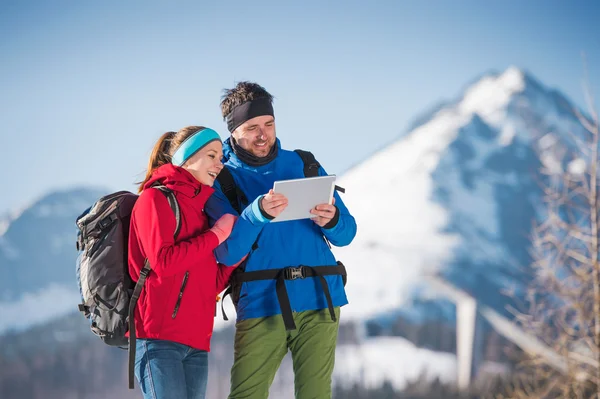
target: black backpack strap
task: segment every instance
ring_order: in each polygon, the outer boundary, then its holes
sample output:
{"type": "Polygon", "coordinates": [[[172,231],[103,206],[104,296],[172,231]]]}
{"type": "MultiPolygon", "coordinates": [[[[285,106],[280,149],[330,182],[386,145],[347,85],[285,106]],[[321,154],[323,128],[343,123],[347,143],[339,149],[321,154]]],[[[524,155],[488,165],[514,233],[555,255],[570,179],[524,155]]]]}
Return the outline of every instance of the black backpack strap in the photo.
{"type": "Polygon", "coordinates": [[[320,165],[312,153],[304,150],[297,149],[293,151],[299,155],[302,160],[304,164],[304,177],[317,177],[320,165]]]}
{"type": "Polygon", "coordinates": [[[221,306],[222,316],[224,321],[228,321],[229,320],[225,312],[224,307],[224,301],[227,296],[232,294],[233,293],[233,289],[231,284],[230,284],[225,291],[221,299],[221,306]]]}
{"type": "MultiPolygon", "coordinates": [[[[291,309],[285,285],[282,280],[288,279],[286,272],[281,269],[276,269],[264,270],[253,272],[246,272],[240,265],[231,276],[231,282],[237,281],[238,283],[263,279],[277,279],[277,294],[284,319],[284,324],[289,331],[296,328],[291,313],[291,309]]],[[[331,274],[341,274],[345,286],[346,280],[346,272],[345,267],[339,261],[337,266],[329,267],[320,267],[316,269],[307,266],[307,276],[319,276],[328,303],[328,307],[332,318],[335,322],[335,316],[328,287],[323,276],[331,274]]],[[[217,176],[222,190],[234,208],[240,213],[237,207],[238,203],[236,198],[246,198],[240,196],[241,191],[237,187],[233,178],[226,166],[217,176]]],[[[318,177],[320,165],[312,153],[304,150],[297,149],[293,151],[301,158],[304,165],[304,177],[318,177]]],[[[221,299],[221,308],[223,319],[229,321],[224,309],[224,301],[227,296],[234,295],[234,291],[233,284],[229,284],[221,299]]],[[[336,185],[335,189],[341,192],[345,192],[345,189],[336,185]]],[[[330,248],[332,246],[324,235],[324,238],[330,248]]],[[[253,245],[252,250],[257,249],[257,241],[253,245]]]]}
{"type": "Polygon", "coordinates": [[[151,269],[150,264],[146,258],[144,266],[140,272],[139,278],[135,286],[129,305],[129,315],[128,319],[129,329],[128,362],[128,371],[129,389],[134,389],[134,372],[136,352],[136,334],[134,318],[135,309],[144,284],[151,269]]]}
{"type": "MultiPolygon", "coordinates": [[[[319,169],[320,165],[312,153],[304,150],[297,149],[293,151],[299,155],[302,160],[304,164],[304,177],[315,177],[319,176],[319,169]]],[[[341,187],[336,185],[335,190],[345,193],[345,189],[341,187]]]]}
{"type": "MultiPolygon", "coordinates": [[[[246,272],[232,275],[231,282],[239,284],[246,282],[262,280],[276,280],[276,292],[286,330],[295,330],[296,326],[293,318],[293,314],[285,282],[285,280],[291,280],[302,279],[310,277],[318,277],[320,281],[327,303],[327,305],[332,321],[337,321],[328,284],[324,277],[331,275],[341,275],[345,287],[347,273],[344,265],[338,261],[336,265],[322,266],[309,266],[303,265],[295,267],[287,267],[280,269],[269,269],[246,272]]],[[[229,289],[225,294],[230,294],[229,289]]],[[[223,315],[226,316],[222,307],[223,315]]]]}
{"type": "Polygon", "coordinates": [[[174,239],[176,239],[180,231],[181,227],[181,217],[180,208],[174,193],[173,191],[166,187],[161,185],[153,186],[153,187],[158,189],[165,195],[174,214],[176,219],[176,229],[174,233],[174,239]]]}
{"type": "Polygon", "coordinates": [[[248,203],[247,199],[243,192],[238,188],[233,177],[233,175],[226,165],[217,176],[222,191],[228,200],[235,211],[239,214],[241,213],[240,203],[248,203]]]}
{"type": "MultiPolygon", "coordinates": [[[[128,375],[129,389],[134,389],[134,372],[136,352],[136,333],[134,319],[135,309],[145,282],[151,270],[151,267],[147,259],[146,259],[138,280],[135,286],[129,303],[128,318],[129,335],[128,356],[128,375]]],[[[166,196],[170,206],[174,213],[176,220],[176,228],[174,234],[174,238],[176,240],[181,228],[181,215],[180,208],[174,193],[171,190],[164,186],[153,186],[158,189],[166,196]]]]}

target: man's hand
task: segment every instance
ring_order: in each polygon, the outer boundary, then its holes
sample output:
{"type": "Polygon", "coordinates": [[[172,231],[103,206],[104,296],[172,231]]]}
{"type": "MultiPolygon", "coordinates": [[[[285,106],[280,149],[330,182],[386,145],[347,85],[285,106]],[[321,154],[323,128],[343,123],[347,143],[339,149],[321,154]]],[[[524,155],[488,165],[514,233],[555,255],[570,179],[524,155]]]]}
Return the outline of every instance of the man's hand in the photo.
{"type": "Polygon", "coordinates": [[[263,211],[269,215],[274,218],[278,216],[288,205],[288,201],[286,197],[282,194],[277,194],[271,189],[261,200],[260,205],[263,211]]]}
{"type": "Polygon", "coordinates": [[[318,205],[310,211],[313,215],[317,215],[312,219],[315,223],[321,227],[323,227],[329,223],[334,217],[336,213],[336,207],[334,206],[335,202],[335,198],[333,198],[332,204],[322,204],[318,205]]]}

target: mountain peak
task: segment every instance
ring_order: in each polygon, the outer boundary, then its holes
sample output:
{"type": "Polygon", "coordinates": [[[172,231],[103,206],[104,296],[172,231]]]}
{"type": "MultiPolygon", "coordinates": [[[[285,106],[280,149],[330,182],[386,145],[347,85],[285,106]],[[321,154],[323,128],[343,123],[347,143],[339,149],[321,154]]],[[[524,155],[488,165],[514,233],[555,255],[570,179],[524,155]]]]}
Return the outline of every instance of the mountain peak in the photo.
{"type": "Polygon", "coordinates": [[[44,287],[53,282],[59,283],[72,279],[72,268],[65,265],[72,265],[76,256],[74,245],[76,234],[75,219],[101,196],[106,194],[106,190],[90,187],[78,187],[69,189],[58,190],[45,194],[5,220],[0,219],[0,271],[9,273],[0,283],[0,298],[15,298],[22,294],[29,293],[44,287]],[[56,267],[48,267],[48,265],[59,265],[56,267]]]}
{"type": "Polygon", "coordinates": [[[459,110],[463,113],[468,114],[478,114],[490,122],[496,122],[503,117],[502,111],[510,102],[514,96],[525,91],[527,79],[525,73],[516,67],[511,67],[499,75],[488,75],[482,78],[466,90],[463,98],[458,105],[459,110]]]}
{"type": "Polygon", "coordinates": [[[71,214],[74,209],[84,210],[96,199],[108,192],[107,188],[103,188],[91,186],[87,187],[81,186],[54,190],[46,193],[26,203],[20,207],[8,213],[3,218],[0,214],[0,237],[9,228],[12,223],[16,221],[24,215],[30,214],[34,214],[41,217],[51,215],[55,216],[67,214],[71,214]]]}
{"type": "Polygon", "coordinates": [[[348,295],[362,300],[346,313],[347,317],[362,317],[376,313],[410,308],[414,294],[423,283],[425,276],[434,272],[443,274],[454,284],[474,294],[478,300],[501,311],[510,300],[501,296],[506,288],[521,292],[526,281],[521,272],[530,262],[526,237],[536,214],[540,192],[533,176],[541,165],[535,151],[536,139],[549,132],[565,137],[581,131],[571,103],[559,92],[550,88],[523,70],[513,66],[499,73],[487,73],[469,85],[457,100],[439,106],[404,135],[344,174],[340,184],[351,188],[343,199],[361,225],[353,245],[335,250],[340,259],[347,259],[347,267],[357,273],[365,263],[377,265],[376,279],[371,268],[348,282],[348,295]],[[383,209],[372,204],[390,204],[383,209]]]}
{"type": "Polygon", "coordinates": [[[515,66],[510,66],[503,72],[497,76],[496,81],[498,85],[506,90],[510,91],[514,93],[518,93],[523,91],[531,78],[530,75],[523,70],[515,66]]]}

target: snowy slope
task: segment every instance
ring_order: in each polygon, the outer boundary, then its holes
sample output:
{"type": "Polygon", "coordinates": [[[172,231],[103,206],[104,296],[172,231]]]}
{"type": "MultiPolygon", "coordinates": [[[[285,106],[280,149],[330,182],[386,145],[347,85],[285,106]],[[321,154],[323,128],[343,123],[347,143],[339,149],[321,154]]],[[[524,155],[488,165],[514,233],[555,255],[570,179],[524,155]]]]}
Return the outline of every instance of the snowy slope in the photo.
{"type": "Polygon", "coordinates": [[[51,193],[16,212],[8,218],[0,238],[0,272],[3,277],[0,281],[0,333],[10,329],[21,329],[33,324],[43,322],[75,310],[79,295],[75,275],[75,261],[77,254],[75,248],[76,228],[74,219],[106,191],[98,189],[73,189],[51,193]]]}
{"type": "MultiPolygon", "coordinates": [[[[371,320],[392,324],[396,315],[417,324],[436,317],[453,319],[453,305],[439,298],[426,281],[427,274],[438,273],[495,310],[502,312],[506,305],[521,297],[528,278],[528,237],[532,222],[538,213],[540,193],[534,177],[541,165],[534,148],[535,141],[541,137],[542,163],[548,168],[582,169],[580,160],[563,166],[553,157],[551,149],[556,140],[581,131],[570,104],[559,92],[547,88],[530,75],[516,68],[510,68],[502,73],[486,75],[469,86],[456,101],[441,103],[433,112],[419,118],[409,131],[341,176],[339,184],[348,190],[342,197],[358,222],[358,234],[351,246],[333,249],[349,270],[347,289],[350,305],[343,309],[342,322],[355,321],[361,332],[371,320]]],[[[44,323],[74,310],[79,299],[75,279],[74,218],[104,192],[96,189],[79,189],[52,193],[11,215],[0,217],[0,300],[0,334],[10,329],[23,329],[32,324],[44,323]]],[[[334,378],[339,381],[361,380],[370,385],[377,385],[387,378],[398,388],[425,372],[444,381],[453,381],[456,369],[455,355],[422,349],[402,337],[374,337],[362,331],[356,345],[342,344],[338,346],[334,378]]],[[[225,307],[231,321],[225,323],[219,315],[215,320],[216,329],[234,325],[235,313],[228,299],[225,307]]],[[[277,397],[291,397],[291,387],[290,389],[277,397]]]]}
{"type": "Polygon", "coordinates": [[[418,380],[423,375],[431,379],[439,378],[443,382],[450,383],[456,381],[456,370],[457,364],[455,355],[418,348],[410,342],[404,339],[395,337],[379,337],[368,340],[359,346],[350,345],[338,346],[336,353],[336,362],[334,374],[334,378],[337,383],[348,384],[360,381],[369,387],[379,387],[387,379],[397,390],[402,390],[408,381],[418,380]]]}
{"type": "Polygon", "coordinates": [[[348,190],[343,199],[358,221],[358,234],[351,246],[334,249],[338,258],[345,262],[350,274],[347,287],[351,305],[344,311],[347,318],[363,319],[396,311],[410,312],[415,299],[429,297],[425,276],[431,273],[441,273],[457,285],[471,292],[483,302],[499,310],[521,293],[526,280],[528,233],[536,212],[535,205],[540,199],[534,176],[540,165],[533,148],[534,140],[548,133],[563,136],[581,130],[567,100],[560,94],[546,88],[529,75],[516,68],[510,68],[503,73],[486,76],[469,87],[458,101],[441,107],[431,118],[346,173],[339,183],[348,190]],[[516,292],[507,297],[506,291],[516,292]]]}
{"type": "MultiPolygon", "coordinates": [[[[438,272],[488,305],[500,311],[512,299],[504,294],[511,289],[517,297],[526,281],[524,270],[528,265],[527,238],[539,194],[532,177],[539,165],[532,146],[533,139],[546,135],[546,142],[579,128],[568,102],[560,93],[549,89],[521,70],[510,68],[502,73],[484,76],[468,87],[458,100],[437,105],[435,112],[419,119],[409,132],[349,170],[338,182],[348,190],[342,197],[358,221],[358,234],[351,246],[335,249],[336,254],[346,265],[350,273],[347,288],[351,306],[344,307],[344,321],[380,319],[400,313],[416,322],[430,316],[430,300],[436,304],[434,310],[452,318],[452,305],[440,303],[425,281],[426,274],[438,272]]],[[[5,278],[0,281],[0,333],[9,328],[24,328],[30,323],[48,320],[63,312],[71,311],[77,301],[74,267],[76,253],[74,249],[75,217],[103,193],[98,190],[81,189],[49,194],[4,221],[4,231],[0,236],[0,271],[5,278]]],[[[224,322],[219,315],[215,320],[216,329],[233,325],[233,321],[224,322]]],[[[226,310],[231,319],[236,318],[230,302],[226,300],[226,310]]],[[[369,341],[365,345],[380,345],[383,349],[390,343],[369,341]]],[[[553,159],[547,156],[546,163],[552,166],[553,159]]]]}

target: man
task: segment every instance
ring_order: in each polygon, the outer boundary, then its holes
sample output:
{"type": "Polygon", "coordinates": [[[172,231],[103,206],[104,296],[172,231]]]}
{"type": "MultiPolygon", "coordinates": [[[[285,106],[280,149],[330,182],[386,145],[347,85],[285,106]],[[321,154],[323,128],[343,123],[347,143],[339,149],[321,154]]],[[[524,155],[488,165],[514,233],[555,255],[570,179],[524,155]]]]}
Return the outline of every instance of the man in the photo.
{"type": "MultiPolygon", "coordinates": [[[[267,398],[270,386],[284,356],[290,349],[294,368],[296,398],[331,398],[331,382],[339,322],[340,307],[348,303],[344,289],[345,267],[333,257],[329,244],[344,246],[350,244],[356,233],[355,222],[336,191],[333,204],[321,204],[311,211],[315,218],[275,223],[268,223],[287,207],[287,198],[272,191],[274,181],[304,178],[305,163],[299,153],[282,149],[277,138],[272,103],[273,97],[257,83],[240,82],[232,89],[226,90],[220,105],[231,135],[223,145],[226,168],[221,173],[215,192],[204,208],[211,220],[217,220],[225,213],[238,214],[238,210],[244,209],[228,239],[216,249],[218,261],[231,266],[247,256],[238,273],[232,279],[232,295],[237,311],[234,363],[232,367],[230,399],[250,398],[255,399],[267,398]],[[228,171],[233,179],[229,181],[225,178],[228,171]]],[[[326,175],[325,170],[319,166],[318,175],[326,175]]]]}

